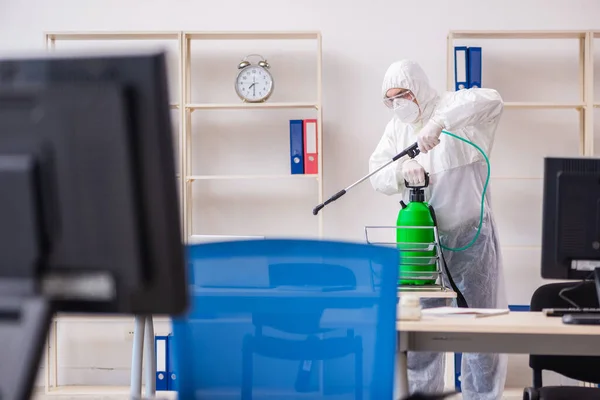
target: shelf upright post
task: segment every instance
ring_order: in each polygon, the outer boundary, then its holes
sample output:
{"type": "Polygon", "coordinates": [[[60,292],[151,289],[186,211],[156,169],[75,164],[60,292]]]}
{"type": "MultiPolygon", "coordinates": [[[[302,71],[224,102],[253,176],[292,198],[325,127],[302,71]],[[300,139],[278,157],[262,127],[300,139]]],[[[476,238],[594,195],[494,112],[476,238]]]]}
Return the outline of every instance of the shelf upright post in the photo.
{"type": "MultiPolygon", "coordinates": [[[[52,321],[48,336],[46,340],[46,348],[44,365],[45,369],[44,378],[45,381],[44,386],[45,394],[49,394],[50,390],[50,387],[55,388],[57,387],[57,372],[58,370],[57,365],[56,330],[57,332],[56,325],[57,323],[56,318],[52,318],[52,321]],[[51,370],[52,370],[54,379],[53,383],[50,383],[51,377],[51,370]],[[53,368],[51,368],[51,363],[54,363],[53,368]]],[[[44,33],[44,44],[46,52],[53,52],[55,49],[55,38],[52,34],[44,33]]]]}
{"type": "Polygon", "coordinates": [[[585,46],[584,51],[585,55],[584,59],[585,65],[584,69],[585,73],[583,90],[585,106],[584,123],[584,156],[594,156],[594,124],[593,120],[594,114],[594,68],[593,64],[594,60],[593,53],[593,46],[594,36],[593,32],[590,31],[585,33],[585,46]]]}
{"type": "Polygon", "coordinates": [[[184,124],[186,108],[185,96],[186,92],[185,83],[185,76],[184,35],[181,30],[178,34],[178,47],[179,77],[178,81],[179,89],[179,114],[178,149],[177,147],[178,157],[179,181],[178,181],[181,228],[184,242],[187,242],[187,239],[185,225],[185,196],[186,174],[184,166],[184,158],[185,122],[184,124]]]}
{"type": "Polygon", "coordinates": [[[53,35],[49,34],[46,34],[44,35],[45,39],[45,43],[44,41],[45,48],[47,51],[51,50],[52,52],[55,48],[55,38],[53,35]]]}
{"type": "Polygon", "coordinates": [[[585,107],[586,99],[586,76],[587,72],[586,59],[587,37],[579,37],[579,95],[580,101],[584,106],[578,109],[579,123],[579,155],[585,155],[585,117],[589,110],[585,107]]]}
{"type": "MultiPolygon", "coordinates": [[[[320,31],[317,35],[317,103],[318,151],[318,174],[317,178],[318,192],[318,200],[317,204],[321,204],[323,201],[323,178],[324,174],[323,167],[323,142],[322,105],[322,36],[320,31]]],[[[319,213],[318,218],[318,237],[323,238],[323,213],[319,213]]]]}
{"type": "Polygon", "coordinates": [[[184,191],[183,195],[184,201],[184,220],[185,238],[187,243],[193,232],[192,215],[192,192],[193,180],[189,178],[192,173],[191,163],[192,131],[192,127],[191,114],[194,110],[188,107],[191,102],[191,37],[187,32],[183,32],[183,46],[184,72],[182,75],[183,79],[184,93],[183,113],[182,113],[184,128],[184,142],[182,151],[183,163],[182,163],[185,175],[184,191]]]}
{"type": "Polygon", "coordinates": [[[446,78],[447,86],[447,91],[454,91],[454,50],[453,52],[454,46],[453,47],[454,39],[454,35],[452,31],[450,31],[447,36],[447,80],[446,78]]]}

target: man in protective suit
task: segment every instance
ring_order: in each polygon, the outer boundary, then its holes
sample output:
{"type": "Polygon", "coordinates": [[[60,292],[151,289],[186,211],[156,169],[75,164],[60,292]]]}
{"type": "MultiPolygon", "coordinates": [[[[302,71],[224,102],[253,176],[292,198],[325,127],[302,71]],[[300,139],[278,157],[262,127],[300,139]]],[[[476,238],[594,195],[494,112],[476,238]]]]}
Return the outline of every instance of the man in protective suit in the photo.
{"type": "MultiPolygon", "coordinates": [[[[405,186],[405,180],[411,185],[423,185],[426,171],[430,177],[430,186],[425,189],[427,201],[433,208],[436,214],[441,243],[445,247],[458,250],[472,242],[480,223],[482,197],[487,175],[487,164],[482,154],[471,145],[441,132],[445,130],[476,144],[490,157],[496,130],[503,111],[503,100],[497,91],[483,88],[467,89],[439,94],[430,86],[428,78],[420,66],[413,61],[403,60],[392,64],[385,74],[382,90],[384,104],[395,111],[369,161],[369,168],[371,172],[387,162],[406,147],[417,142],[421,153],[415,159],[403,158],[391,164],[370,178],[372,185],[376,191],[389,195],[402,193],[404,202],[408,202],[408,190],[405,186]]],[[[461,251],[444,251],[449,272],[470,308],[506,308],[501,253],[488,189],[485,196],[484,213],[478,238],[470,247],[461,251]]],[[[501,400],[506,377],[507,355],[489,354],[463,354],[461,372],[462,391],[464,400],[501,400]]],[[[440,393],[444,387],[444,357],[442,353],[408,353],[409,383],[411,391],[440,393]]],[[[444,306],[445,299],[423,299],[423,308],[444,306]]]]}

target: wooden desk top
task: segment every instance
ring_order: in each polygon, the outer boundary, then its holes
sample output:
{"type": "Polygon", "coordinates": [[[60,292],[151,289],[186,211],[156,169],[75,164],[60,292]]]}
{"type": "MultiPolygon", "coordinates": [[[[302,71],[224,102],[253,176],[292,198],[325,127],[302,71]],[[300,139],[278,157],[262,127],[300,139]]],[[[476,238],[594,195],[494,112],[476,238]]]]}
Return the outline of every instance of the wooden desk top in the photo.
{"type": "Polygon", "coordinates": [[[397,330],[403,332],[470,333],[520,334],[551,335],[600,335],[600,326],[586,325],[572,325],[562,324],[562,317],[546,317],[542,312],[513,312],[504,315],[476,318],[454,317],[441,317],[425,316],[419,321],[397,321],[397,330]]]}
{"type": "Polygon", "coordinates": [[[429,290],[431,291],[424,290],[420,290],[416,289],[412,290],[398,289],[398,296],[410,295],[415,296],[421,298],[446,298],[450,299],[458,297],[454,291],[450,290],[429,290]]]}

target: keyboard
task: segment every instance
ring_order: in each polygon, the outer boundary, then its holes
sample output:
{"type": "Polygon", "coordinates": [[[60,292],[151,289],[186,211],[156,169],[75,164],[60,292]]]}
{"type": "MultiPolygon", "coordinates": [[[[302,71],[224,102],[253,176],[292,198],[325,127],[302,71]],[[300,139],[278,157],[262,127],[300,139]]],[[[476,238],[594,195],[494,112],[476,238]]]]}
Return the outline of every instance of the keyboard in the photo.
{"type": "Polygon", "coordinates": [[[600,314],[600,308],[550,308],[542,310],[545,315],[549,317],[562,317],[563,315],[574,314],[600,314]]]}

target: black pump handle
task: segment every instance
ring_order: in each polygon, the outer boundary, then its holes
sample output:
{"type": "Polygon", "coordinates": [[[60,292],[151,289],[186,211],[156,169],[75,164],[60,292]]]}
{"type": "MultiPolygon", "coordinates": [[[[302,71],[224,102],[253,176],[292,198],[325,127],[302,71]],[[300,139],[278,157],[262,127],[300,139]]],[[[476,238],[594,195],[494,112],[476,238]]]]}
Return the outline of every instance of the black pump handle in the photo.
{"type": "Polygon", "coordinates": [[[429,186],[429,173],[425,173],[425,182],[423,186],[410,186],[406,180],[405,181],[405,185],[407,188],[416,189],[424,188],[429,186]]]}

